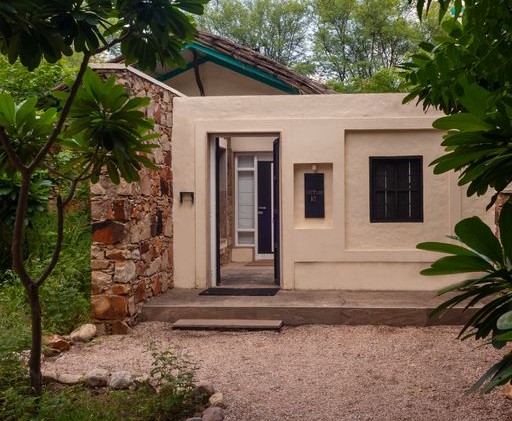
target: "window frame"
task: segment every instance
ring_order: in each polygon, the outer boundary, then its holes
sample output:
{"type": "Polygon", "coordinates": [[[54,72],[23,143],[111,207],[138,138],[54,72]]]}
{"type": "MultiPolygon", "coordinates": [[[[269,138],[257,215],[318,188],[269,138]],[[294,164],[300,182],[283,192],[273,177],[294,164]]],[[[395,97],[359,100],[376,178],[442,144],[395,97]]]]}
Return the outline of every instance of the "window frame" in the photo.
{"type": "MultiPolygon", "coordinates": [[[[420,223],[424,222],[424,205],[423,195],[424,191],[423,180],[423,156],[419,155],[413,155],[409,156],[369,156],[369,195],[370,203],[369,210],[371,223],[420,223]],[[414,160],[418,161],[419,167],[418,180],[417,180],[419,195],[417,206],[419,209],[418,216],[411,218],[380,218],[376,216],[376,195],[377,191],[375,179],[374,162],[385,161],[390,162],[411,161],[414,160]]],[[[397,198],[400,191],[411,191],[411,189],[404,190],[397,187],[393,189],[397,198]]]]}

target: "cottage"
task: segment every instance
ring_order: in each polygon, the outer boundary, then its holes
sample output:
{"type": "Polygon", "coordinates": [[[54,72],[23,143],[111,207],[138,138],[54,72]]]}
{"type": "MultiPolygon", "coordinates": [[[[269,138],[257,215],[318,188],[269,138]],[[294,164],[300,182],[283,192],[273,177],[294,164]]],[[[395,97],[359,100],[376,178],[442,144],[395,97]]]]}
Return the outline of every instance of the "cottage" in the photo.
{"type": "Polygon", "coordinates": [[[135,95],[149,95],[153,100],[147,114],[156,120],[155,130],[161,134],[154,158],[161,169],[157,172],[142,171],[140,184],[114,186],[104,177],[91,191],[94,242],[92,252],[93,310],[97,319],[120,331],[139,316],[142,302],[171,288],[202,289],[223,285],[240,287],[275,286],[287,290],[433,291],[453,281],[453,277],[423,278],[418,272],[435,259],[435,255],[414,248],[419,241],[444,239],[459,219],[476,213],[492,223],[492,215],[484,213],[486,199],[467,199],[453,174],[433,175],[428,163],[441,154],[441,133],[431,127],[437,113],[426,113],[412,104],[402,105],[403,94],[334,95],[329,89],[258,54],[222,38],[203,33],[182,52],[187,64],[184,68],[160,69],[151,76],[117,62],[98,66],[98,71],[115,74],[135,95]]]}

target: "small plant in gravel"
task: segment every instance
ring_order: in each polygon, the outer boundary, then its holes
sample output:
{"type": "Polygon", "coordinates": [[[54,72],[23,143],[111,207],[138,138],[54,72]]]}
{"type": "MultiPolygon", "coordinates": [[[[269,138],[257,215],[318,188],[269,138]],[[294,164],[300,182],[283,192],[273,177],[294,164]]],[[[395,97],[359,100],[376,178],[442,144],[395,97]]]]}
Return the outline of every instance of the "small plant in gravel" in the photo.
{"type": "Polygon", "coordinates": [[[161,414],[164,418],[157,417],[151,419],[160,420],[169,420],[180,419],[170,417],[172,413],[176,416],[185,415],[188,407],[197,407],[204,406],[207,400],[206,396],[198,396],[196,393],[195,378],[197,366],[191,362],[188,356],[174,349],[167,349],[163,351],[159,351],[156,344],[152,343],[148,348],[153,360],[149,378],[149,384],[156,389],[157,393],[155,400],[147,410],[154,416],[161,414]]]}

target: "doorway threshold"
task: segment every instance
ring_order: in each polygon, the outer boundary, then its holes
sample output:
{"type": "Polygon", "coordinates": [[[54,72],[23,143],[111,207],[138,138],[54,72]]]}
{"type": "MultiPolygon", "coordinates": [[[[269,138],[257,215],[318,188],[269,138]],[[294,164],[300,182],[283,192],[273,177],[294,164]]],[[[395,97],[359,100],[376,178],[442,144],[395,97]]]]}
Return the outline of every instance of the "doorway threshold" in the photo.
{"type": "Polygon", "coordinates": [[[199,293],[199,295],[208,296],[274,296],[279,292],[280,288],[276,287],[253,287],[243,288],[226,287],[221,286],[209,288],[199,293]]]}

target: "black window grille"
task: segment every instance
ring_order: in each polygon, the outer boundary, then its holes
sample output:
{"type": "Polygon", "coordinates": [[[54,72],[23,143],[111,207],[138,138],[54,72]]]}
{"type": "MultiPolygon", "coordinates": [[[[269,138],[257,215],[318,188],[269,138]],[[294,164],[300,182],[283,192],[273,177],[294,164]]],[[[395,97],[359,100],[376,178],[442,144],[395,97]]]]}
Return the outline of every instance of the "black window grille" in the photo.
{"type": "Polygon", "coordinates": [[[370,157],[370,222],[423,222],[423,201],[422,156],[403,156],[401,157],[370,157]]]}

